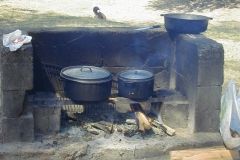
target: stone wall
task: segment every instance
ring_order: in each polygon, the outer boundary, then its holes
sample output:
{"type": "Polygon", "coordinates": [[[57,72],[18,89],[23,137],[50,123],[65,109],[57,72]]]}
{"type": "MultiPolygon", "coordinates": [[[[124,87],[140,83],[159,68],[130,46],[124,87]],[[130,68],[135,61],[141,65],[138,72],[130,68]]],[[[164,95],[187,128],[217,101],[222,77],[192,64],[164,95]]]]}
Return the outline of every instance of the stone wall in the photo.
{"type": "Polygon", "coordinates": [[[1,107],[1,112],[0,116],[2,121],[1,126],[2,130],[2,134],[1,138],[2,142],[6,142],[23,141],[31,142],[34,140],[33,121],[33,116],[31,112],[28,112],[26,105],[27,90],[33,89],[33,52],[32,45],[28,44],[21,47],[21,48],[14,52],[9,51],[9,49],[5,47],[2,47],[1,52],[1,107]]]}
{"type": "Polygon", "coordinates": [[[187,98],[190,104],[189,109],[188,126],[191,132],[219,132],[219,123],[220,103],[223,80],[224,51],[222,44],[216,42],[216,41],[209,39],[202,35],[195,35],[191,36],[187,35],[180,35],[176,40],[176,63],[175,67],[176,75],[176,88],[182,93],[187,96],[187,98]]]}
{"type": "MultiPolygon", "coordinates": [[[[15,52],[10,52],[8,48],[1,47],[1,94],[0,117],[0,142],[26,141],[30,142],[34,140],[34,119],[32,111],[35,109],[36,113],[42,113],[42,110],[48,110],[49,114],[42,114],[48,118],[56,112],[57,118],[53,117],[59,126],[60,107],[56,108],[47,108],[34,104],[32,110],[26,107],[26,102],[28,90],[35,90],[38,84],[41,88],[46,84],[38,77],[42,71],[41,64],[44,63],[54,65],[61,68],[73,65],[92,65],[107,68],[109,71],[117,73],[123,70],[132,68],[145,69],[152,71],[155,76],[155,90],[170,89],[175,89],[185,96],[189,104],[184,101],[180,104],[178,99],[174,99],[174,105],[171,101],[163,103],[161,111],[166,124],[174,126],[188,127],[191,133],[198,132],[218,132],[219,124],[220,103],[221,93],[221,86],[223,82],[223,73],[224,53],[222,45],[201,35],[179,35],[175,41],[171,41],[166,31],[162,29],[158,29],[143,31],[136,31],[130,28],[83,28],[79,29],[59,29],[53,30],[28,32],[33,37],[32,44],[25,45],[15,52]]],[[[60,129],[54,125],[50,128],[41,128],[41,133],[54,132],[60,129]]]]}
{"type": "MultiPolygon", "coordinates": [[[[33,45],[36,53],[41,61],[45,63],[55,64],[62,67],[74,65],[93,65],[106,68],[112,72],[118,73],[123,70],[133,68],[141,68],[153,71],[155,75],[155,90],[164,89],[176,89],[186,96],[190,104],[189,109],[185,108],[181,117],[186,120],[187,114],[188,127],[192,133],[204,131],[209,132],[214,132],[218,131],[219,125],[219,119],[218,117],[220,110],[221,86],[223,82],[223,73],[224,53],[222,45],[202,35],[179,35],[176,40],[171,41],[166,31],[162,29],[158,29],[142,31],[135,31],[130,28],[104,28],[90,29],[82,28],[78,30],[58,30],[29,33],[33,35],[33,45]]],[[[170,109],[169,105],[163,106],[162,108],[170,109]]],[[[113,78],[116,80],[116,76],[113,78]]]]}

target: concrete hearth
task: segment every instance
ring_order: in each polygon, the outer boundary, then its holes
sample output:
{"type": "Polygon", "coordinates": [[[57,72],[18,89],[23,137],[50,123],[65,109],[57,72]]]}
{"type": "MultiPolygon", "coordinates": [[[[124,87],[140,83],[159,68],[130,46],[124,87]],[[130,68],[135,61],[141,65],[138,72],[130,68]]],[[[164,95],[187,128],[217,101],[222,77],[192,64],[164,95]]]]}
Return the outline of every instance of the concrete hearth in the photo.
{"type": "MultiPolygon", "coordinates": [[[[41,30],[27,31],[32,37],[32,44],[25,45],[15,52],[10,52],[9,49],[1,46],[1,95],[0,118],[0,139],[1,143],[0,158],[19,157],[33,159],[37,157],[47,157],[51,156],[56,159],[60,157],[80,159],[114,159],[127,159],[160,158],[165,159],[169,158],[168,152],[172,150],[216,146],[223,145],[219,130],[219,124],[220,102],[223,79],[223,73],[224,53],[222,45],[202,35],[179,35],[173,42],[164,28],[142,31],[136,31],[132,28],[80,28],[76,29],[64,28],[50,30],[41,30]],[[55,77],[49,78],[49,71],[58,71],[62,68],[74,65],[88,65],[102,67],[116,74],[113,79],[116,83],[118,72],[128,69],[143,69],[151,71],[154,75],[154,92],[157,96],[150,98],[142,103],[150,104],[143,109],[147,111],[153,108],[158,108],[155,112],[162,115],[164,123],[176,130],[176,136],[157,136],[135,140],[115,133],[104,137],[100,137],[91,135],[91,139],[61,131],[60,126],[61,110],[72,110],[70,105],[78,105],[62,95],[62,88],[53,84],[60,75],[54,72],[55,77]],[[19,146],[25,147],[25,151],[21,150],[19,146]]],[[[138,102],[118,97],[113,87],[113,94],[119,100],[114,103],[116,111],[123,113],[129,109],[129,103],[138,102]]]]}

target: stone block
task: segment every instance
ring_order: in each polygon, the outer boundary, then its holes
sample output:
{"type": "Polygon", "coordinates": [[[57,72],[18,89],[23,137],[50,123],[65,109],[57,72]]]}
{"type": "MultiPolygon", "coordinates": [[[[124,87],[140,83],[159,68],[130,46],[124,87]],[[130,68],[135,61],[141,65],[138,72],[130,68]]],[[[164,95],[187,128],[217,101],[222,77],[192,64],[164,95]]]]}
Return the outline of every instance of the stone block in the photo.
{"type": "Polygon", "coordinates": [[[61,107],[60,103],[55,101],[53,102],[48,101],[47,103],[45,100],[45,105],[34,105],[32,106],[33,110],[34,123],[34,127],[35,133],[44,134],[54,134],[60,130],[60,121],[61,111],[61,107]]]}
{"type": "Polygon", "coordinates": [[[181,35],[177,38],[176,47],[176,66],[175,66],[177,73],[183,76],[190,81],[196,81],[196,86],[201,86],[222,85],[223,81],[223,71],[224,55],[224,51],[222,45],[213,40],[209,39],[202,35],[194,35],[197,37],[194,39],[186,35],[181,35]]]}
{"type": "Polygon", "coordinates": [[[220,113],[220,110],[207,110],[209,111],[201,112],[196,111],[195,114],[195,132],[219,132],[219,127],[220,121],[219,117],[220,113]]]}
{"type": "Polygon", "coordinates": [[[5,47],[2,48],[1,53],[1,63],[4,64],[21,64],[32,63],[33,61],[33,49],[31,43],[23,45],[21,48],[13,52],[10,51],[9,48],[5,47]]]}
{"type": "MultiPolygon", "coordinates": [[[[211,86],[207,87],[197,87],[196,102],[196,112],[209,112],[217,110],[220,110],[221,100],[222,87],[220,86],[211,86]]],[[[218,116],[214,118],[218,119],[218,116]]]]}
{"type": "Polygon", "coordinates": [[[208,86],[219,85],[223,84],[224,77],[223,72],[223,70],[224,62],[222,61],[218,62],[198,62],[198,86],[208,86]]]}
{"type": "Polygon", "coordinates": [[[202,35],[196,35],[197,38],[196,38],[194,42],[193,40],[192,43],[195,43],[193,44],[197,45],[197,49],[199,62],[223,62],[224,60],[224,50],[222,44],[219,43],[202,35]]]}
{"type": "Polygon", "coordinates": [[[3,143],[12,142],[33,142],[34,140],[34,121],[33,116],[31,112],[30,112],[26,115],[22,115],[18,118],[11,118],[3,117],[2,124],[3,142],[3,143]]]}
{"type": "Polygon", "coordinates": [[[24,45],[16,51],[12,52],[8,48],[4,47],[1,50],[1,60],[2,76],[1,87],[2,85],[2,90],[29,90],[33,88],[33,49],[31,44],[28,44],[24,45]]]}
{"type": "Polygon", "coordinates": [[[176,78],[181,78],[186,80],[184,81],[189,81],[186,83],[190,83],[195,85],[196,86],[219,86],[223,84],[223,62],[195,62],[199,64],[195,64],[189,63],[182,64],[183,68],[180,73],[178,69],[177,75],[178,73],[179,77],[176,78]]]}
{"type": "Polygon", "coordinates": [[[161,106],[161,113],[164,124],[165,124],[173,128],[187,128],[188,124],[188,112],[189,104],[185,101],[175,103],[174,101],[169,103],[167,103],[163,102],[161,106]]]}
{"type": "Polygon", "coordinates": [[[1,83],[2,87],[2,90],[31,90],[33,87],[33,67],[32,63],[26,63],[22,64],[17,63],[13,64],[2,64],[2,79],[1,83]]]}
{"type": "Polygon", "coordinates": [[[179,46],[178,45],[183,45],[185,42],[188,47],[192,48],[189,52],[193,51],[192,49],[195,48],[195,49],[198,61],[203,62],[207,62],[205,61],[212,62],[219,62],[224,60],[224,52],[222,44],[219,43],[213,40],[208,38],[203,35],[199,34],[193,35],[196,37],[194,38],[193,38],[185,34],[181,34],[177,39],[177,43],[176,43],[178,47],[179,50],[180,48],[187,51],[189,49],[179,46]],[[191,46],[193,47],[190,47],[191,46]]]}
{"type": "Polygon", "coordinates": [[[24,101],[26,96],[26,92],[24,90],[21,90],[17,91],[2,91],[2,99],[3,115],[8,118],[18,118],[23,111],[24,107],[24,101]]]}

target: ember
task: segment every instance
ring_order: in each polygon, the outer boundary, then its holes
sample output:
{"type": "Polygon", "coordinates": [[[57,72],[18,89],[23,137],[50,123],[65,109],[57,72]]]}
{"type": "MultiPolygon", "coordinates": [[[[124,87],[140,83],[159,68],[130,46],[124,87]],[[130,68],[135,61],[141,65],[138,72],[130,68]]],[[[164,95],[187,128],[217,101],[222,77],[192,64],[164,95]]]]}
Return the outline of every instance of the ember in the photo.
{"type": "Polygon", "coordinates": [[[158,121],[155,115],[151,112],[146,115],[143,109],[139,103],[136,103],[128,105],[130,110],[125,113],[120,113],[116,111],[112,111],[111,113],[104,113],[93,114],[85,113],[73,113],[67,114],[63,117],[62,122],[62,130],[66,129],[66,127],[71,125],[79,127],[79,132],[88,132],[93,135],[97,135],[114,134],[121,134],[125,136],[130,137],[137,135],[143,136],[147,136],[158,135],[163,136],[167,134],[170,135],[174,135],[175,131],[171,133],[164,127],[158,121]]]}

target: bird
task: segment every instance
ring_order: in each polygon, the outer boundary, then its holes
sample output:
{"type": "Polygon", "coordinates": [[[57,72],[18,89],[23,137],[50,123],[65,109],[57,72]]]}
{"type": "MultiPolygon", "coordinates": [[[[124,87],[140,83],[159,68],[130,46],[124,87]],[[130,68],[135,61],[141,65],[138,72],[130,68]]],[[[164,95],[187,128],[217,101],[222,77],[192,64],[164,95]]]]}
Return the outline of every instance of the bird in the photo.
{"type": "Polygon", "coordinates": [[[102,19],[103,20],[107,20],[105,15],[100,11],[99,7],[95,6],[93,9],[94,14],[95,14],[94,18],[102,19]]]}

